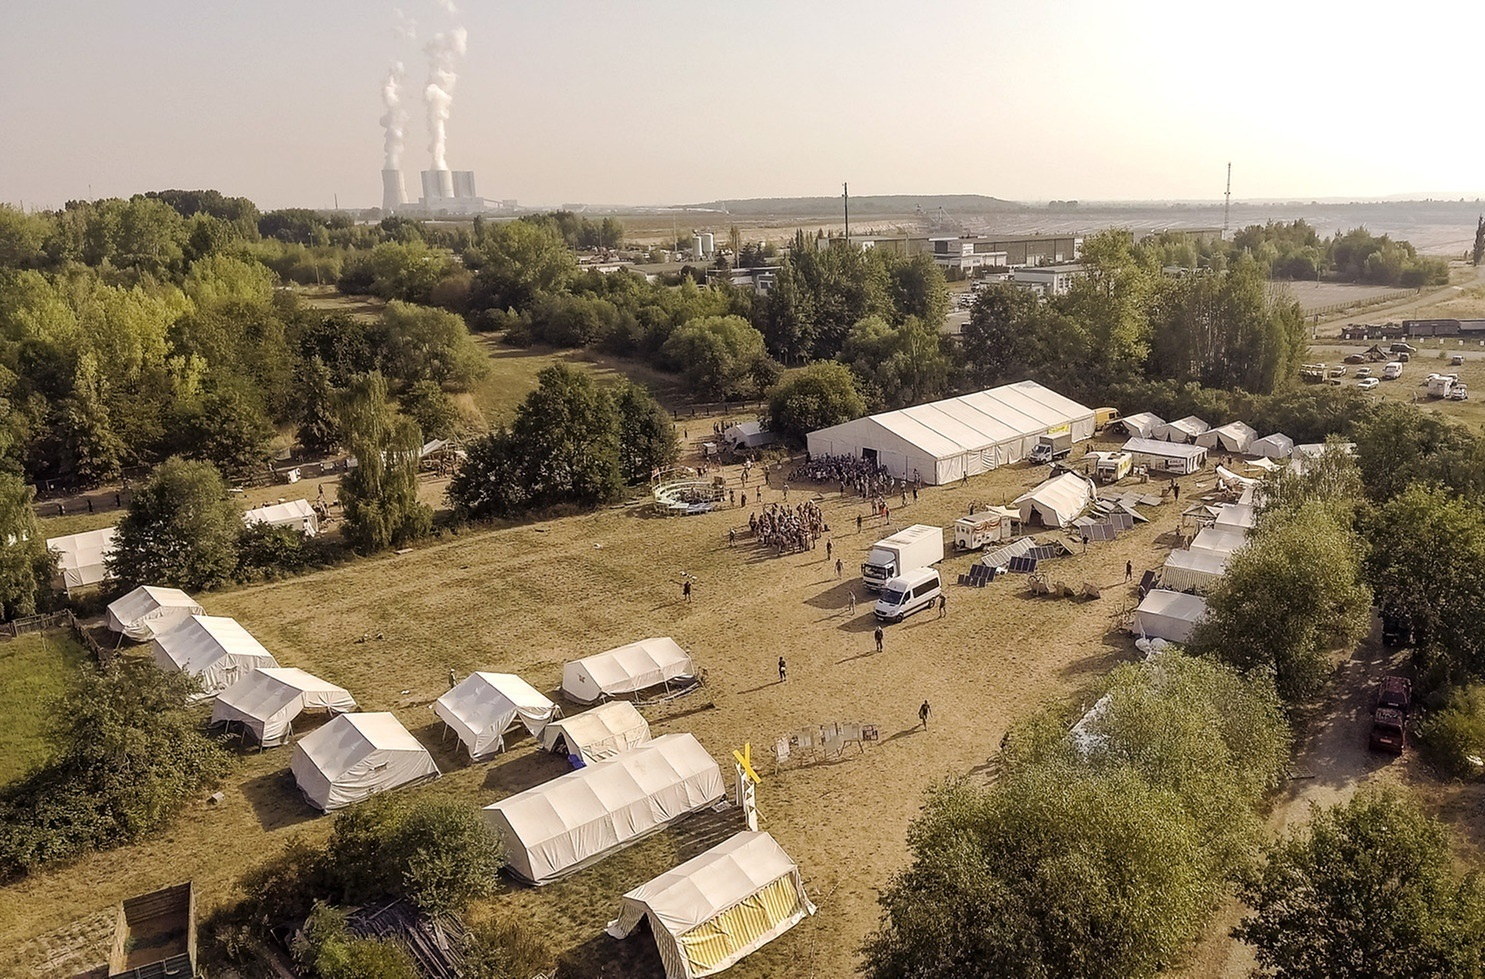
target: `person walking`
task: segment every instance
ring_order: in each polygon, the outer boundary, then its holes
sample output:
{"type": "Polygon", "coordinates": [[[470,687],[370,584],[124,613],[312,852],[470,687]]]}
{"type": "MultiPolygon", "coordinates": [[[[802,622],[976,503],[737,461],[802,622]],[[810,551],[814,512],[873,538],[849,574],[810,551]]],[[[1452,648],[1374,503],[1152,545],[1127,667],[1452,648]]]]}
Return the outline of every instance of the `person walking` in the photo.
{"type": "Polygon", "coordinates": [[[857,532],[858,534],[862,531],[863,520],[862,516],[859,512],[856,517],[856,522],[857,532]]]}
{"type": "Polygon", "coordinates": [[[692,591],[692,585],[689,579],[682,582],[682,589],[683,599],[688,605],[691,601],[692,591]]]}
{"type": "Polygon", "coordinates": [[[837,558],[835,562],[836,579],[841,579],[843,572],[843,563],[841,559],[837,558]]]}
{"type": "Polygon", "coordinates": [[[831,560],[832,554],[833,546],[831,541],[827,539],[826,547],[827,557],[827,561],[831,560]]]}
{"type": "Polygon", "coordinates": [[[1172,482],[1172,486],[1175,502],[1179,503],[1180,497],[1180,486],[1178,482],[1173,480],[1172,482]]]}
{"type": "Polygon", "coordinates": [[[778,661],[779,682],[781,683],[786,682],[787,676],[786,664],[785,659],[781,656],[778,661]]]}
{"type": "Polygon", "coordinates": [[[884,634],[881,625],[877,625],[874,631],[875,644],[876,652],[881,653],[884,648],[884,634]]]}
{"type": "Polygon", "coordinates": [[[939,597],[938,608],[939,613],[938,618],[942,619],[942,618],[946,617],[946,595],[941,592],[939,597]]]}
{"type": "Polygon", "coordinates": [[[925,700],[921,705],[918,712],[920,726],[927,731],[929,717],[931,710],[929,703],[925,700]]]}
{"type": "Polygon", "coordinates": [[[1133,570],[1132,561],[1126,561],[1126,583],[1132,580],[1132,574],[1133,570]]]}
{"type": "Polygon", "coordinates": [[[852,618],[856,613],[857,603],[853,588],[849,594],[849,614],[852,618]]]}

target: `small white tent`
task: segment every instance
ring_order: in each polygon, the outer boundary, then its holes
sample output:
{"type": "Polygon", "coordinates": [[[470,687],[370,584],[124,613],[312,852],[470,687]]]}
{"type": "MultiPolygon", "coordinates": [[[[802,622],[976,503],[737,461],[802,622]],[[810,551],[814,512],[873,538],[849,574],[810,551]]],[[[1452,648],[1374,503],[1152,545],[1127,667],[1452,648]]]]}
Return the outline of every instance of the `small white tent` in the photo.
{"type": "Polygon", "coordinates": [[[1219,553],[1225,556],[1231,554],[1243,546],[1246,540],[1246,532],[1242,530],[1219,529],[1214,526],[1201,530],[1193,539],[1189,546],[1192,551],[1205,550],[1219,553]]]}
{"type": "Polygon", "coordinates": [[[696,979],[722,972],[785,932],[816,910],[806,893],[798,867],[767,832],[743,832],[624,894],[619,915],[605,931],[614,938],[627,938],[647,917],[668,979],[696,979]]]}
{"type": "Polygon", "coordinates": [[[173,628],[190,615],[204,615],[205,611],[194,599],[179,589],[151,586],[140,586],[112,603],[107,607],[109,628],[134,641],[145,642],[173,628]]]}
{"type": "Polygon", "coordinates": [[[1245,534],[1252,530],[1256,523],[1256,507],[1250,504],[1224,504],[1218,506],[1213,526],[1215,530],[1234,532],[1245,534]]]}
{"type": "Polygon", "coordinates": [[[1135,611],[1132,630],[1135,634],[1149,638],[1158,638],[1173,642],[1185,642],[1192,630],[1205,614],[1207,604],[1200,597],[1163,589],[1151,589],[1135,611]]]}
{"type": "Polygon", "coordinates": [[[1251,454],[1274,459],[1287,459],[1292,455],[1294,448],[1294,441],[1282,433],[1275,433],[1255,440],[1249,445],[1248,452],[1251,454]]]}
{"type": "Polygon", "coordinates": [[[521,678],[512,674],[474,672],[434,702],[433,710],[458,736],[472,759],[481,760],[504,750],[504,734],[518,723],[523,723],[533,736],[540,736],[544,727],[557,713],[556,705],[521,678]]]}
{"type": "Polygon", "coordinates": [[[1225,574],[1228,555],[1221,552],[1202,550],[1175,550],[1170,553],[1163,568],[1160,579],[1162,587],[1173,590],[1203,592],[1217,584],[1225,574]]]}
{"type": "Polygon", "coordinates": [[[234,619],[229,617],[192,615],[167,632],[156,635],[152,642],[152,653],[157,666],[167,670],[176,670],[197,676],[202,683],[202,692],[193,696],[193,700],[214,697],[253,670],[280,666],[274,657],[234,619]]]}
{"type": "Polygon", "coordinates": [[[306,709],[315,709],[333,713],[345,713],[355,710],[357,705],[348,691],[297,668],[269,667],[254,670],[222,692],[213,705],[212,724],[239,724],[264,748],[283,744],[288,740],[293,720],[306,709]]]}
{"type": "Polygon", "coordinates": [[[726,428],[721,436],[737,450],[760,447],[776,443],[779,435],[765,427],[762,423],[754,421],[737,423],[726,428]]]}
{"type": "Polygon", "coordinates": [[[1204,432],[1196,437],[1195,444],[1211,448],[1220,448],[1225,451],[1235,453],[1248,453],[1251,444],[1257,437],[1257,431],[1239,420],[1204,432]]]}
{"type": "Polygon", "coordinates": [[[440,773],[429,752],[388,712],[341,714],[295,743],[290,768],[301,791],[312,806],[326,812],[352,805],[378,793],[437,777],[440,773]]]}
{"type": "Polygon", "coordinates": [[[99,584],[106,578],[105,561],[113,553],[116,528],[107,528],[49,539],[45,542],[49,550],[56,552],[58,573],[54,581],[54,586],[67,592],[99,584]]]}
{"type": "Polygon", "coordinates": [[[543,729],[539,737],[545,749],[566,756],[576,769],[611,757],[651,740],[649,724],[633,705],[626,701],[611,701],[570,717],[554,720],[543,729]]]}
{"type": "Polygon", "coordinates": [[[307,500],[299,499],[250,509],[242,515],[245,526],[250,527],[261,524],[278,527],[287,527],[301,531],[308,536],[315,536],[319,531],[318,516],[313,507],[307,500]]]}
{"type": "Polygon", "coordinates": [[[1211,426],[1203,420],[1195,416],[1187,416],[1159,427],[1155,431],[1153,438],[1173,442],[1194,443],[1198,437],[1209,430],[1211,426]]]}
{"type": "Polygon", "coordinates": [[[1132,438],[1125,443],[1122,450],[1131,454],[1136,465],[1177,475],[1187,475],[1198,471],[1206,464],[1207,448],[1200,446],[1154,439],[1132,438]]]}
{"type": "Polygon", "coordinates": [[[1166,424],[1164,420],[1152,413],[1142,412],[1122,417],[1118,422],[1130,437],[1151,438],[1154,432],[1166,424]]]}
{"type": "Polygon", "coordinates": [[[578,660],[564,664],[562,690],[564,694],[578,703],[591,704],[601,699],[630,696],[653,687],[689,684],[694,679],[695,669],[690,656],[669,636],[645,639],[578,660]]]}
{"type": "Polygon", "coordinates": [[[549,883],[599,860],[612,851],[698,809],[714,804],[727,792],[718,765],[690,733],[669,734],[524,791],[483,809],[487,825],[502,835],[509,870],[521,878],[537,885],[549,883]]]}
{"type": "Polygon", "coordinates": [[[1064,473],[1042,483],[1013,501],[1013,505],[1019,507],[1021,523],[1025,524],[1038,521],[1045,527],[1063,527],[1072,523],[1089,505],[1096,495],[1091,481],[1074,473],[1064,473]]]}

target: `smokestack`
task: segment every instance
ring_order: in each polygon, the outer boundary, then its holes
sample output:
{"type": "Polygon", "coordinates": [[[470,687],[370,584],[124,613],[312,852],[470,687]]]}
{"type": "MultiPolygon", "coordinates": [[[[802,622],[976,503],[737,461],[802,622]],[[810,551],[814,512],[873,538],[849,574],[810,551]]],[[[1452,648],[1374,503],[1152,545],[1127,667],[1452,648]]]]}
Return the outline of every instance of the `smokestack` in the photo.
{"type": "Polygon", "coordinates": [[[401,171],[397,169],[383,169],[382,174],[383,191],[382,208],[383,214],[390,214],[402,209],[406,202],[406,198],[401,171]]]}

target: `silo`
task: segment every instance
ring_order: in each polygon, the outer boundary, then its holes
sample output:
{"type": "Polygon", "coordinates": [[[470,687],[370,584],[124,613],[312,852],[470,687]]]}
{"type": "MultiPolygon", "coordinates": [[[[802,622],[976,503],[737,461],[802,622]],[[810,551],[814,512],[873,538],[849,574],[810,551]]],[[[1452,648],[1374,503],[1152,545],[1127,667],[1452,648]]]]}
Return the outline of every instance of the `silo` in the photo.
{"type": "Polygon", "coordinates": [[[693,235],[692,246],[692,254],[694,259],[700,260],[706,256],[703,250],[703,236],[698,233],[693,235]]]}
{"type": "Polygon", "coordinates": [[[707,232],[701,234],[702,256],[709,257],[713,255],[715,251],[715,241],[713,233],[707,232]]]}

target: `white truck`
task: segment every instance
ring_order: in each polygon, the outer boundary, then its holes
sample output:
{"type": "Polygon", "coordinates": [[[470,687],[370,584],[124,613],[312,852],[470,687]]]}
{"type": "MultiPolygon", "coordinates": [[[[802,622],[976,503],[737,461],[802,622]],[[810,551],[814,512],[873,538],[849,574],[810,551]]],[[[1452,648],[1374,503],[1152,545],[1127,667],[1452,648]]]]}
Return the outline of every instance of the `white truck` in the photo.
{"type": "Polygon", "coordinates": [[[1065,431],[1060,433],[1044,435],[1040,437],[1029,458],[1033,464],[1046,464],[1065,458],[1070,455],[1073,445],[1073,440],[1071,432],[1065,431]]]}
{"type": "Polygon", "coordinates": [[[863,582],[866,588],[872,591],[881,591],[887,582],[896,577],[939,563],[944,557],[944,537],[942,528],[928,525],[913,525],[872,545],[866,560],[861,567],[863,582]]]}

